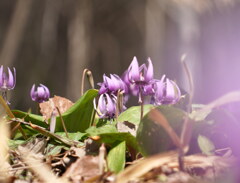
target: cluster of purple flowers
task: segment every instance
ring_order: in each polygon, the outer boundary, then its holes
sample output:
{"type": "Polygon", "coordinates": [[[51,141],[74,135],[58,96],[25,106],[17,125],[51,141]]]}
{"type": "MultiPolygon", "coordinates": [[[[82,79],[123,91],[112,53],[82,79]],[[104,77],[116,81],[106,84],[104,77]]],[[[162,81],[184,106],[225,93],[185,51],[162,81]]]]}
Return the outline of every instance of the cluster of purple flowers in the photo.
{"type": "Polygon", "coordinates": [[[125,94],[123,105],[123,110],[128,98],[130,95],[139,96],[139,103],[142,104],[144,96],[150,96],[151,99],[149,103],[156,105],[169,104],[174,104],[178,102],[181,96],[180,90],[175,82],[165,77],[164,74],[161,79],[162,80],[154,79],[154,75],[152,62],[150,58],[148,58],[148,65],[144,64],[143,63],[140,67],[136,57],[134,57],[129,67],[124,73],[122,78],[115,74],[113,74],[108,77],[105,74],[103,77],[103,82],[99,83],[100,87],[99,91],[98,110],[101,118],[108,118],[110,119],[115,117],[116,111],[117,92],[121,91],[125,94]]]}
{"type": "MultiPolygon", "coordinates": [[[[143,98],[146,96],[150,96],[151,99],[149,103],[156,105],[169,104],[174,104],[178,102],[181,96],[180,90],[175,82],[165,77],[164,74],[161,79],[162,80],[154,79],[154,75],[152,62],[150,58],[148,58],[148,65],[144,64],[143,63],[140,67],[136,57],[134,57],[130,65],[121,77],[115,74],[110,74],[110,77],[103,75],[103,82],[98,84],[100,87],[99,91],[98,108],[97,112],[101,118],[106,118],[110,119],[115,117],[117,110],[121,110],[117,112],[121,112],[126,109],[125,105],[130,95],[139,96],[139,103],[143,105],[143,98]],[[120,109],[117,109],[117,103],[118,99],[117,97],[119,92],[123,93],[124,97],[120,109]]],[[[2,65],[0,68],[0,87],[3,97],[7,100],[6,94],[7,90],[11,90],[15,87],[16,81],[16,71],[14,67],[12,72],[8,67],[8,73],[5,73],[2,65]]],[[[41,103],[48,100],[50,96],[49,89],[45,85],[41,84],[36,89],[34,84],[31,89],[30,94],[32,100],[41,103]]]]}

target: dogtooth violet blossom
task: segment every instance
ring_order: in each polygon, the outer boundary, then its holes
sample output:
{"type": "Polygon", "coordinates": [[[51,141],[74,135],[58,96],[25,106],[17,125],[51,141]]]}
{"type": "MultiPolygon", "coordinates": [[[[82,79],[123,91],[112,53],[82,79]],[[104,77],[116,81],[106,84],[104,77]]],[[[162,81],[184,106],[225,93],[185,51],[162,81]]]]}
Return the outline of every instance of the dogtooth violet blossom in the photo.
{"type": "Polygon", "coordinates": [[[14,89],[16,82],[16,71],[14,67],[13,69],[13,73],[8,67],[8,73],[4,72],[4,69],[2,65],[0,68],[0,89],[3,99],[7,102],[5,103],[10,104],[7,99],[7,91],[10,90],[14,89]]]}
{"type": "Polygon", "coordinates": [[[118,92],[119,91],[121,91],[124,95],[123,102],[120,110],[126,108],[124,105],[124,103],[126,103],[128,97],[124,94],[128,93],[128,89],[127,86],[119,76],[115,74],[110,74],[110,77],[109,77],[104,74],[103,77],[103,82],[98,84],[99,85],[100,85],[99,93],[100,95],[98,102],[98,109],[96,109],[96,105],[95,103],[96,101],[94,99],[94,105],[97,112],[101,119],[102,118],[106,118],[110,119],[115,117],[116,113],[117,98],[118,92]]]}
{"type": "Polygon", "coordinates": [[[165,79],[165,75],[163,75],[161,79],[155,83],[155,93],[153,97],[153,102],[155,105],[168,104],[173,104],[177,103],[180,99],[181,95],[180,89],[179,88],[175,82],[166,78],[166,82],[165,79]]]}
{"type": "Polygon", "coordinates": [[[11,90],[15,87],[16,81],[16,71],[14,67],[13,69],[13,73],[8,67],[8,74],[4,72],[4,70],[2,69],[4,69],[2,65],[0,68],[0,88],[2,91],[11,90]]]}
{"type": "Polygon", "coordinates": [[[118,90],[120,90],[124,92],[125,93],[129,92],[128,91],[128,89],[126,85],[123,81],[118,75],[114,74],[110,74],[110,77],[109,77],[104,74],[103,77],[103,81],[102,83],[98,83],[99,87],[100,85],[99,93],[100,95],[105,93],[117,95],[118,90]]]}
{"type": "Polygon", "coordinates": [[[141,95],[145,96],[154,94],[154,86],[155,80],[153,79],[153,75],[154,75],[152,62],[150,58],[148,58],[148,66],[147,68],[146,64],[142,64],[139,68],[139,64],[136,57],[134,57],[128,69],[123,75],[123,77],[122,77],[124,81],[128,86],[132,94],[136,96],[139,96],[139,101],[141,101],[142,100],[140,95],[141,95]]]}
{"type": "Polygon", "coordinates": [[[45,85],[41,84],[40,83],[40,87],[39,85],[35,91],[35,84],[34,84],[31,89],[30,95],[33,101],[35,101],[39,103],[41,103],[48,100],[50,96],[50,92],[48,88],[45,85]]]}
{"type": "MultiPolygon", "coordinates": [[[[105,94],[101,94],[98,101],[98,110],[96,110],[99,116],[101,118],[113,119],[115,117],[116,113],[116,107],[117,97],[114,95],[110,95],[107,93],[103,93],[105,94]]],[[[96,105],[95,108],[96,109],[96,105]]],[[[94,104],[95,106],[95,103],[94,104]]]]}

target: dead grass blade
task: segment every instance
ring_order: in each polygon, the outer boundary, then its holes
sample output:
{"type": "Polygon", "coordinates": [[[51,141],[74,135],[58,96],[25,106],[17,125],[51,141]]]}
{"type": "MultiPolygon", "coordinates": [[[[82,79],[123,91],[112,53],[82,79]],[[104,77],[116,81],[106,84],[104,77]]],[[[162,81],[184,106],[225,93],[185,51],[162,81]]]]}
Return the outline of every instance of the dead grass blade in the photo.
{"type": "Polygon", "coordinates": [[[8,159],[8,152],[9,148],[8,145],[9,131],[8,127],[6,123],[7,122],[6,117],[7,116],[6,112],[2,106],[0,106],[0,183],[1,181],[5,182],[9,182],[8,181],[9,176],[7,171],[10,165],[9,166],[8,159]]]}
{"type": "MultiPolygon", "coordinates": [[[[14,114],[12,112],[9,107],[6,103],[6,102],[2,97],[1,95],[0,98],[0,103],[5,111],[6,111],[6,115],[7,115],[11,118],[15,118],[14,114]]],[[[21,126],[22,125],[20,125],[17,123],[11,128],[15,129],[19,129],[19,130],[22,134],[25,139],[27,139],[27,138],[21,126]]],[[[14,132],[13,130],[12,132],[14,132]]]]}
{"type": "Polygon", "coordinates": [[[23,160],[37,176],[37,177],[45,183],[67,183],[67,181],[66,180],[62,180],[56,177],[51,171],[50,167],[49,167],[44,163],[40,160],[42,159],[38,157],[37,154],[32,153],[29,149],[25,148],[23,148],[20,152],[21,156],[23,160]]]}
{"type": "Polygon", "coordinates": [[[116,183],[126,183],[132,180],[134,180],[143,175],[149,171],[154,168],[159,167],[165,164],[174,160],[177,160],[178,155],[177,151],[169,151],[169,152],[158,154],[144,159],[128,167],[122,172],[119,173],[116,178],[116,183]]]}

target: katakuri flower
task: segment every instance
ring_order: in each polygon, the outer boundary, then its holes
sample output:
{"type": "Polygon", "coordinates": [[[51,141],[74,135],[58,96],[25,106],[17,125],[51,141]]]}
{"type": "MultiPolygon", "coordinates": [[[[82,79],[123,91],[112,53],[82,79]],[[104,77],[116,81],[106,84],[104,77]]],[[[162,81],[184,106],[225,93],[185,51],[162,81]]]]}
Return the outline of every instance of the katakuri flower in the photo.
{"type": "Polygon", "coordinates": [[[122,78],[129,88],[129,89],[134,96],[139,96],[139,102],[142,102],[142,96],[153,95],[154,93],[154,86],[155,80],[153,79],[153,75],[154,75],[152,62],[150,58],[148,58],[148,66],[147,68],[146,64],[142,64],[139,68],[139,64],[136,57],[134,57],[127,71],[126,70],[122,77],[122,78]]]}
{"type": "Polygon", "coordinates": [[[2,65],[0,68],[0,89],[3,91],[10,90],[14,89],[16,82],[16,71],[14,67],[13,69],[13,73],[8,67],[8,74],[4,72],[4,69],[2,65]]]}
{"type": "Polygon", "coordinates": [[[165,80],[165,76],[164,74],[159,82],[158,80],[155,84],[155,93],[153,97],[153,102],[155,105],[170,104],[174,104],[178,102],[180,100],[181,96],[181,92],[179,88],[175,82],[166,78],[166,82],[165,80]]]}
{"type": "Polygon", "coordinates": [[[109,77],[104,74],[103,77],[103,82],[98,84],[100,86],[99,93],[100,95],[105,93],[117,95],[117,93],[119,90],[124,92],[125,93],[129,92],[128,91],[128,89],[126,85],[123,81],[118,75],[114,74],[110,74],[110,77],[109,77]]]}
{"type": "MultiPolygon", "coordinates": [[[[115,117],[116,113],[116,107],[117,97],[114,95],[110,95],[106,93],[102,94],[101,94],[98,101],[98,110],[95,111],[97,111],[100,118],[114,119],[113,118],[115,117]]],[[[96,110],[96,106],[95,104],[95,108],[96,110]]]]}
{"type": "Polygon", "coordinates": [[[45,85],[41,84],[40,84],[39,88],[38,86],[35,92],[35,84],[34,84],[31,89],[30,95],[33,101],[35,101],[39,103],[41,103],[48,100],[50,96],[50,92],[48,88],[45,85]]]}

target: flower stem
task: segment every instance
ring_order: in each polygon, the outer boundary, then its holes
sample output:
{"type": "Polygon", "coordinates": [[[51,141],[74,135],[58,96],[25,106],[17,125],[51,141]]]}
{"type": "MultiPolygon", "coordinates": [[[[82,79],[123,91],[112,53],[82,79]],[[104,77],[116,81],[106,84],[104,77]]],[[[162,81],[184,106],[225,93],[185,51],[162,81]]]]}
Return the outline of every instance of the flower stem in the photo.
{"type": "Polygon", "coordinates": [[[142,91],[142,87],[140,87],[139,90],[140,90],[139,94],[139,98],[140,110],[141,110],[140,113],[140,120],[142,120],[144,111],[144,97],[142,91]]]}
{"type": "Polygon", "coordinates": [[[2,93],[2,95],[3,99],[7,102],[5,103],[9,105],[10,104],[7,99],[7,90],[3,90],[2,93]]]}
{"type": "Polygon", "coordinates": [[[94,89],[94,81],[93,76],[91,71],[87,69],[84,69],[82,76],[81,91],[81,97],[83,95],[85,86],[85,78],[87,75],[87,78],[92,89],[94,89]]]}

